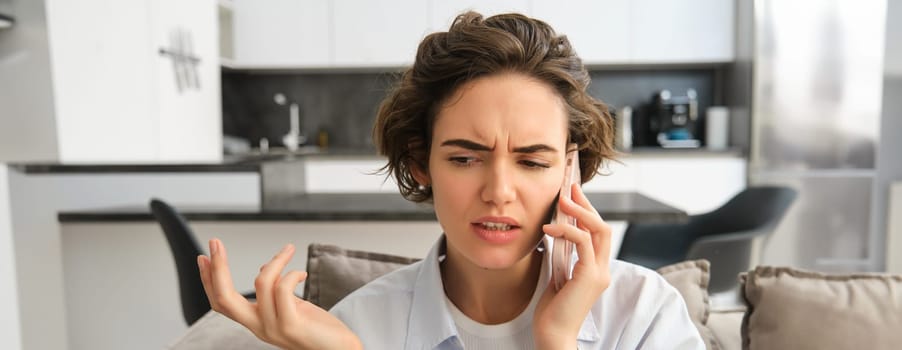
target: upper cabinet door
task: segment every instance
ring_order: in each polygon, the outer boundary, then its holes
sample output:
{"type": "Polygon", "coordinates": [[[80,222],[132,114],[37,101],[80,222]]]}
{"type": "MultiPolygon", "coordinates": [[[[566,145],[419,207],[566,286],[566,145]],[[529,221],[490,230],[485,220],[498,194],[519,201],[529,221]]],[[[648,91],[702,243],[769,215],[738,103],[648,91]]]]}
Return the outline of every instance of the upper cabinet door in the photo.
{"type": "Polygon", "coordinates": [[[420,0],[334,0],[333,4],[332,29],[334,33],[334,66],[343,67],[359,67],[364,66],[387,67],[403,66],[412,64],[419,43],[428,31],[428,2],[420,0]]]}
{"type": "Polygon", "coordinates": [[[158,53],[155,67],[156,89],[154,112],[156,122],[158,161],[216,161],[222,158],[221,139],[221,96],[217,16],[217,4],[215,0],[155,0],[150,2],[152,11],[153,47],[158,53]]]}
{"type": "Polygon", "coordinates": [[[728,62],[734,60],[734,1],[720,0],[633,0],[632,5],[631,30],[633,37],[633,47],[632,62],[637,63],[675,63],[698,62],[728,62]]]}
{"type": "MultiPolygon", "coordinates": [[[[156,156],[155,76],[152,69],[158,58],[157,47],[153,46],[150,9],[152,2],[139,0],[104,1],[92,0],[88,1],[47,1],[46,20],[50,59],[48,67],[44,68],[52,74],[52,90],[31,92],[53,96],[53,112],[56,128],[54,136],[57,140],[60,162],[120,162],[154,160],[156,156]]],[[[33,62],[29,69],[40,69],[41,55],[43,51],[33,52],[29,46],[19,57],[33,62]]],[[[20,40],[26,42],[33,39],[17,29],[4,34],[21,35],[20,40]]],[[[26,80],[11,83],[4,81],[0,84],[31,84],[26,80]]],[[[38,124],[44,128],[51,125],[38,124]]]]}
{"type": "Polygon", "coordinates": [[[630,20],[631,0],[533,0],[533,16],[548,23],[559,33],[567,36],[571,44],[585,64],[622,64],[629,63],[631,55],[630,20]]]}
{"type": "Polygon", "coordinates": [[[541,19],[551,24],[559,33],[566,34],[585,64],[711,63],[733,61],[734,2],[730,0],[462,0],[233,0],[234,64],[235,68],[288,68],[397,67],[413,63],[417,46],[424,36],[431,32],[447,31],[456,16],[467,10],[474,10],[487,17],[501,13],[516,12],[541,19]]]}
{"type": "Polygon", "coordinates": [[[239,67],[282,68],[317,67],[328,67],[332,59],[332,39],[329,27],[331,19],[330,2],[326,0],[233,0],[234,50],[234,66],[239,67]]]}
{"type": "Polygon", "coordinates": [[[530,4],[530,0],[450,0],[446,1],[440,0],[434,0],[430,2],[432,7],[431,14],[431,31],[447,31],[456,16],[467,10],[473,10],[480,13],[485,17],[497,14],[514,12],[523,14],[529,16],[533,13],[530,4]]]}

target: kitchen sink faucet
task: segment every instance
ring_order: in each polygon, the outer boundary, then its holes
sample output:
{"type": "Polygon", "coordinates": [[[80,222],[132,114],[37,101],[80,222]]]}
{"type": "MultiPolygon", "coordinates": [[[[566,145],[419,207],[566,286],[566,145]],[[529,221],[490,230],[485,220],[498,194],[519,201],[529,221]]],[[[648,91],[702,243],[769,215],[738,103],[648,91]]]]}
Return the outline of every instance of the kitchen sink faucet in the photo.
{"type": "Polygon", "coordinates": [[[290,127],[289,132],[282,137],[282,141],[288,151],[293,152],[298,150],[300,145],[306,142],[305,137],[300,133],[299,116],[299,107],[297,103],[288,99],[283,93],[278,93],[274,95],[274,101],[278,104],[283,106],[287,104],[289,105],[290,115],[290,127]]]}

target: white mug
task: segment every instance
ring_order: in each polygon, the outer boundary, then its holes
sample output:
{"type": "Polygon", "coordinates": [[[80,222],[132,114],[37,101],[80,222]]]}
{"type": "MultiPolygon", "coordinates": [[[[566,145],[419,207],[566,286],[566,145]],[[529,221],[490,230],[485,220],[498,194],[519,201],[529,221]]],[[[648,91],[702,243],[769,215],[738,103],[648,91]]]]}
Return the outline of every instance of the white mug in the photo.
{"type": "Polygon", "coordinates": [[[729,124],[729,109],[724,106],[713,106],[706,109],[706,143],[708,148],[714,150],[725,150],[728,146],[729,124]]]}

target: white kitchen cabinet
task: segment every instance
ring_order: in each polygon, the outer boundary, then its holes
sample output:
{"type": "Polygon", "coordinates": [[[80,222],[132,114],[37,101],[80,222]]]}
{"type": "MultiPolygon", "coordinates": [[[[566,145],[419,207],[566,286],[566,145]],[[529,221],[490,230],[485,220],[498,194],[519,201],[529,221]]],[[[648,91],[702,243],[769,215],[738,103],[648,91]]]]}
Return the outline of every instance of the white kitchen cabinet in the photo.
{"type": "Polygon", "coordinates": [[[233,0],[234,66],[244,68],[290,68],[305,67],[314,68],[331,66],[333,58],[332,6],[329,1],[319,0],[233,0]]]}
{"type": "Polygon", "coordinates": [[[218,12],[215,0],[155,0],[151,2],[153,24],[153,43],[156,48],[170,49],[179,45],[178,32],[200,60],[193,68],[173,64],[173,58],[168,56],[156,57],[154,78],[156,85],[151,119],[157,121],[156,160],[178,161],[215,160],[222,158],[221,92],[218,38],[218,12]],[[181,75],[182,79],[181,88],[178,80],[181,75]],[[196,75],[184,74],[193,71],[196,75]],[[196,77],[196,82],[187,82],[196,77]]]}
{"type": "Polygon", "coordinates": [[[456,16],[467,10],[473,10],[487,17],[497,14],[504,13],[515,12],[524,14],[528,16],[532,14],[531,0],[453,0],[449,1],[437,0],[431,0],[431,31],[447,31],[456,16]]]}
{"type": "Polygon", "coordinates": [[[342,67],[374,66],[381,67],[406,66],[413,63],[418,44],[427,33],[429,27],[427,2],[420,0],[373,0],[369,1],[349,0],[335,0],[331,27],[334,28],[334,65],[342,67]]]}
{"type": "Polygon", "coordinates": [[[633,41],[630,35],[630,24],[631,0],[566,0],[562,1],[536,0],[533,4],[533,16],[548,23],[558,32],[566,35],[578,54],[585,64],[626,64],[631,62],[631,46],[633,41]]]}
{"type": "Polygon", "coordinates": [[[486,16],[510,12],[522,13],[549,22],[558,32],[568,36],[584,63],[592,65],[699,63],[729,62],[733,60],[734,6],[733,1],[713,0],[634,1],[624,0],[466,0],[388,1],[339,0],[332,2],[317,0],[234,0],[235,61],[231,66],[244,69],[265,68],[296,68],[399,67],[412,63],[417,46],[424,36],[434,31],[446,31],[457,15],[466,10],[474,10],[486,16]]]}
{"type": "Polygon", "coordinates": [[[221,159],[220,101],[219,68],[215,1],[197,0],[185,4],[175,1],[126,0],[120,1],[87,0],[83,1],[46,0],[13,3],[21,25],[6,33],[0,57],[16,59],[0,59],[0,81],[15,83],[0,88],[0,104],[5,109],[0,118],[0,160],[114,163],[114,162],[213,161],[221,159]],[[175,69],[192,77],[200,89],[188,88],[178,92],[175,83],[175,69]],[[161,48],[198,58],[199,62],[174,65],[171,56],[159,53],[161,48]]]}
{"type": "Polygon", "coordinates": [[[648,0],[631,0],[632,8],[629,32],[632,39],[631,61],[635,63],[684,63],[707,62],[731,62],[734,58],[734,1],[716,0],[670,0],[666,1],[648,0]]]}

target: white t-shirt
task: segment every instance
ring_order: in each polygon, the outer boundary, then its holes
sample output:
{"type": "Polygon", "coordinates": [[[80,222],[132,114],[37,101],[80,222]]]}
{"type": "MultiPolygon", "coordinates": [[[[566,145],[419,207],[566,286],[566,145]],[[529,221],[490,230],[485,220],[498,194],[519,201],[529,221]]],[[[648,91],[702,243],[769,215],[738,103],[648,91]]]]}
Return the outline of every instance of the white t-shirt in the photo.
{"type": "Polygon", "coordinates": [[[543,259],[536,288],[526,308],[515,318],[502,324],[488,325],[477,322],[466,315],[461,311],[445,296],[444,300],[450,312],[458,331],[458,335],[465,348],[469,350],[530,350],[535,349],[533,340],[532,321],[536,306],[544,290],[542,283],[547,283],[550,277],[545,276],[548,270],[548,259],[543,259]]]}
{"type": "MultiPolygon", "coordinates": [[[[329,311],[343,321],[362,341],[365,349],[464,349],[459,329],[446,302],[439,266],[439,256],[445,240],[443,235],[433,247],[425,259],[376,279],[343,299],[329,311]]],[[[705,346],[696,328],[690,320],[686,306],[680,294],[656,272],[636,265],[612,259],[610,266],[612,279],[610,285],[592,307],[586,317],[577,336],[579,349],[683,349],[704,350],[705,346]]],[[[544,267],[536,292],[541,295],[551,276],[544,267]]],[[[545,265],[551,254],[546,254],[545,265]]]]}

